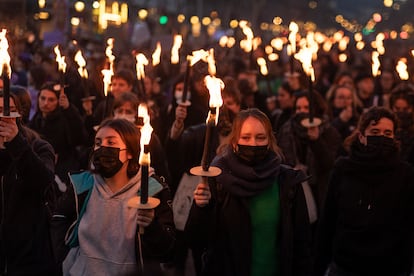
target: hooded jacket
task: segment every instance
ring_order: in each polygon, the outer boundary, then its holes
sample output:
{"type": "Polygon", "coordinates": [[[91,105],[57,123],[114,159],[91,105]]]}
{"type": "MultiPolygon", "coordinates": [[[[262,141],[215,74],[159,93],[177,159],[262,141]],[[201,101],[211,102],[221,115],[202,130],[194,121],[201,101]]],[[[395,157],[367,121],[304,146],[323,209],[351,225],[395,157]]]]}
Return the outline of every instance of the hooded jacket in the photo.
{"type": "MultiPolygon", "coordinates": [[[[71,263],[82,266],[86,263],[89,272],[110,273],[111,270],[119,272],[126,267],[115,265],[119,256],[124,255],[130,260],[124,263],[135,271],[140,271],[139,262],[140,256],[138,248],[133,249],[137,245],[136,234],[138,228],[132,216],[137,213],[116,202],[126,202],[128,198],[134,196],[139,188],[140,180],[135,175],[122,190],[115,194],[109,192],[99,179],[100,177],[87,171],[70,175],[73,186],[60,200],[52,219],[53,244],[59,263],[65,261],[69,267],[71,263]],[[112,205],[105,214],[119,216],[115,212],[122,212],[122,217],[115,217],[113,222],[106,226],[100,223],[95,226],[101,225],[100,230],[108,233],[100,242],[101,236],[94,235],[92,244],[88,239],[84,245],[80,236],[79,227],[85,229],[85,225],[94,225],[93,221],[97,214],[88,213],[85,218],[89,221],[83,222],[84,226],[80,225],[89,205],[94,211],[99,209],[99,204],[103,204],[102,209],[112,205]],[[115,241],[108,237],[118,231],[111,228],[115,226],[119,229],[124,229],[121,236],[129,234],[132,243],[128,246],[136,252],[130,252],[126,255],[122,252],[116,250],[116,246],[110,248],[106,247],[115,241]],[[85,253],[85,258],[76,264],[76,252],[77,248],[85,253]],[[111,254],[104,255],[112,249],[111,254]],[[128,225],[128,220],[133,223],[128,225]],[[106,266],[107,270],[101,271],[106,266]],[[99,247],[103,250],[95,250],[99,247]],[[132,260],[130,254],[134,255],[132,260]],[[90,258],[91,262],[86,260],[90,258]]],[[[146,229],[142,239],[142,251],[146,270],[159,266],[160,262],[168,258],[174,247],[175,238],[169,191],[166,185],[162,185],[156,180],[150,177],[149,186],[149,195],[159,198],[161,203],[155,210],[155,219],[146,229]]],[[[71,273],[82,275],[77,267],[71,267],[71,273]]]]}

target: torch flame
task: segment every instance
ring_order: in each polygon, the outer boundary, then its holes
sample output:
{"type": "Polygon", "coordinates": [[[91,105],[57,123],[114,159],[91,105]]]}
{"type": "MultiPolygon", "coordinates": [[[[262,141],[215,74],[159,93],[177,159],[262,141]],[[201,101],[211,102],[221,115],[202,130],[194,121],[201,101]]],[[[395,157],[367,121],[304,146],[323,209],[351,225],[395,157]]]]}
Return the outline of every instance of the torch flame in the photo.
{"type": "Polygon", "coordinates": [[[3,69],[4,65],[6,68],[6,72],[4,73],[7,73],[9,78],[11,78],[11,71],[10,60],[10,56],[8,52],[8,46],[9,48],[7,37],[6,39],[6,34],[7,30],[5,29],[3,29],[0,33],[0,77],[3,73],[3,69]]]}
{"type": "Polygon", "coordinates": [[[104,91],[104,95],[107,96],[108,94],[109,89],[111,82],[111,80],[113,75],[113,71],[109,69],[104,69],[101,71],[103,75],[104,91]]]}
{"type": "Polygon", "coordinates": [[[228,41],[227,42],[227,47],[230,48],[231,48],[235,45],[236,41],[234,37],[229,37],[228,41]]]}
{"type": "Polygon", "coordinates": [[[312,52],[311,48],[304,47],[300,49],[300,50],[296,55],[295,53],[295,58],[301,61],[303,69],[306,74],[312,78],[312,82],[315,79],[314,72],[312,64],[312,52]]]}
{"type": "Polygon", "coordinates": [[[208,64],[208,71],[210,75],[215,76],[216,72],[216,69],[214,55],[214,50],[212,47],[209,51],[209,55],[207,56],[206,61],[208,64]]]}
{"type": "Polygon", "coordinates": [[[187,58],[190,62],[190,66],[192,66],[198,62],[198,61],[202,60],[207,62],[207,60],[209,56],[210,52],[203,49],[199,49],[201,50],[193,51],[191,56],[190,54],[187,58]]]}
{"type": "Polygon", "coordinates": [[[296,52],[296,35],[299,29],[298,25],[293,21],[289,23],[289,31],[290,31],[288,39],[290,43],[291,47],[292,54],[295,54],[296,52]]]}
{"type": "Polygon", "coordinates": [[[171,51],[171,63],[174,64],[178,64],[179,60],[179,50],[182,44],[182,36],[180,35],[175,35],[174,38],[174,42],[171,51]]]}
{"type": "MultiPolygon", "coordinates": [[[[217,125],[219,116],[219,108],[222,106],[223,102],[221,95],[221,91],[224,87],[224,83],[221,79],[217,78],[214,76],[209,76],[209,75],[205,77],[205,83],[209,91],[210,96],[209,103],[210,109],[216,108],[215,124],[217,125]]],[[[209,121],[211,114],[211,110],[210,110],[207,118],[207,122],[209,121]]]]}
{"type": "Polygon", "coordinates": [[[136,64],[137,78],[140,80],[145,78],[145,75],[144,66],[149,64],[148,60],[145,56],[144,54],[140,53],[136,55],[136,64]]]}
{"type": "Polygon", "coordinates": [[[372,75],[375,77],[379,75],[380,74],[380,70],[379,70],[381,63],[380,65],[379,54],[377,51],[373,51],[372,54],[372,75]]]}
{"type": "Polygon", "coordinates": [[[115,57],[112,52],[112,51],[114,44],[114,38],[109,38],[107,41],[107,46],[105,52],[106,55],[108,59],[110,65],[109,68],[113,73],[114,70],[113,65],[115,58],[115,57]]]}
{"type": "Polygon", "coordinates": [[[263,76],[269,75],[268,74],[268,69],[266,64],[266,60],[262,57],[259,57],[257,60],[257,62],[260,67],[260,71],[263,76]]]}
{"type": "Polygon", "coordinates": [[[88,73],[86,67],[86,61],[83,56],[81,50],[78,50],[74,58],[77,63],[79,67],[78,68],[79,75],[83,78],[88,78],[88,73]]]}
{"type": "Polygon", "coordinates": [[[396,65],[396,70],[398,73],[401,80],[407,80],[409,79],[409,75],[407,69],[407,60],[405,58],[401,58],[398,62],[397,67],[396,65]]]}
{"type": "Polygon", "coordinates": [[[140,149],[141,147],[139,162],[142,165],[149,165],[150,163],[150,155],[149,153],[145,153],[145,146],[150,144],[151,136],[153,129],[150,123],[150,117],[148,113],[148,109],[146,105],[142,104],[140,104],[138,108],[138,117],[144,118],[143,119],[143,123],[144,123],[140,130],[141,134],[140,143],[140,149]]]}
{"type": "Polygon", "coordinates": [[[222,36],[219,41],[219,45],[223,48],[227,46],[228,38],[227,36],[222,36]]]}
{"type": "MultiPolygon", "coordinates": [[[[275,38],[273,39],[272,39],[270,43],[272,47],[279,51],[281,51],[283,48],[284,43],[282,38],[275,38]]],[[[287,46],[289,46],[288,44],[287,46]]]]}
{"type": "Polygon", "coordinates": [[[66,69],[65,56],[61,56],[61,54],[58,46],[57,44],[54,48],[54,51],[56,55],[56,61],[58,64],[58,70],[64,73],[66,72],[66,69]]]}
{"type": "Polygon", "coordinates": [[[247,38],[240,41],[240,46],[245,52],[249,52],[253,50],[254,48],[253,41],[254,35],[252,29],[248,26],[248,22],[244,20],[242,21],[240,21],[239,25],[242,29],[242,30],[243,33],[246,37],[247,38]]]}
{"type": "Polygon", "coordinates": [[[385,38],[385,37],[384,33],[378,33],[376,37],[375,42],[376,48],[379,54],[382,55],[385,53],[385,48],[383,42],[383,41],[385,38]]]}
{"type": "Polygon", "coordinates": [[[350,40],[348,36],[345,36],[339,40],[338,45],[339,50],[344,51],[345,51],[348,45],[349,41],[350,40]]]}
{"type": "Polygon", "coordinates": [[[152,65],[155,66],[159,64],[160,62],[161,50],[161,46],[160,42],[157,42],[155,51],[153,52],[152,57],[152,65]]]}

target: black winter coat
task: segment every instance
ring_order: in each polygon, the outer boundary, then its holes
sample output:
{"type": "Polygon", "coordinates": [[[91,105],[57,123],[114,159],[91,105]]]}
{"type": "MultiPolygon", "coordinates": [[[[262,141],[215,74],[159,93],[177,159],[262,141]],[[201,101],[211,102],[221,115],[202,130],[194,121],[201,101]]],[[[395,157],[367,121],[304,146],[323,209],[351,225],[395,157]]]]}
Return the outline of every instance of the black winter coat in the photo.
{"type": "Polygon", "coordinates": [[[54,264],[51,247],[48,222],[49,216],[45,195],[54,184],[54,154],[52,146],[44,140],[36,139],[30,145],[20,132],[12,141],[6,144],[6,150],[0,150],[0,163],[1,187],[0,191],[1,199],[0,211],[1,215],[0,234],[0,275],[55,275],[54,264]]]}
{"type": "Polygon", "coordinates": [[[327,190],[329,175],[335,161],[336,156],[341,143],[341,138],[338,132],[326,121],[319,126],[320,135],[318,139],[313,141],[308,138],[306,128],[302,127],[293,117],[291,120],[284,124],[277,136],[278,144],[282,150],[284,155],[286,164],[296,167],[301,164],[306,166],[306,174],[311,176],[309,183],[311,187],[317,203],[318,211],[322,210],[323,204],[327,190]]]}
{"type": "MultiPolygon", "coordinates": [[[[178,140],[174,140],[167,138],[165,146],[165,151],[167,156],[168,164],[171,174],[171,188],[174,194],[178,187],[181,178],[184,172],[189,172],[190,169],[196,166],[200,166],[204,148],[204,142],[207,128],[205,124],[197,124],[186,129],[178,140]]],[[[218,128],[216,127],[212,129],[210,145],[207,160],[210,163],[216,155],[216,151],[219,145],[219,135],[218,128]]]]}
{"type": "Polygon", "coordinates": [[[413,259],[414,216],[414,168],[398,159],[397,154],[385,159],[375,157],[362,159],[353,157],[353,150],[350,157],[338,159],[332,172],[324,212],[321,217],[318,242],[315,275],[323,275],[329,264],[334,261],[337,266],[353,275],[409,275],[413,259]]]}
{"type": "Polygon", "coordinates": [[[76,147],[82,145],[86,138],[86,133],[82,118],[81,117],[78,110],[71,104],[68,109],[64,110],[59,108],[45,118],[44,118],[39,110],[35,115],[28,126],[37,132],[52,145],[58,157],[56,164],[56,174],[58,174],[61,179],[68,183],[67,175],[68,171],[78,171],[80,165],[79,158],[76,147]]]}
{"type": "MultiPolygon", "coordinates": [[[[194,243],[206,247],[205,266],[202,275],[241,276],[250,276],[251,252],[251,229],[248,199],[234,196],[222,189],[218,183],[213,182],[209,184],[213,195],[209,205],[201,208],[193,203],[186,228],[186,232],[194,243]]],[[[310,275],[312,263],[311,258],[311,231],[305,198],[301,183],[307,179],[301,171],[291,169],[282,165],[278,178],[280,198],[280,212],[281,216],[279,226],[280,240],[279,253],[281,266],[279,270],[281,276],[291,276],[310,275]]]]}

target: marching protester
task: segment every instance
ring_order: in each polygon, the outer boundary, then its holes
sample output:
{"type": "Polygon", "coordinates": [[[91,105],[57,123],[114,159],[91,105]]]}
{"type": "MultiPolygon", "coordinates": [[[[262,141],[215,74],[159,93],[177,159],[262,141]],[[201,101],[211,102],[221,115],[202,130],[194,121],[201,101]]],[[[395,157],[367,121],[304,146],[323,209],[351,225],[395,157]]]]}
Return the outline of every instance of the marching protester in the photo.
{"type": "Polygon", "coordinates": [[[373,107],[361,116],[356,133],[349,137],[350,149],[350,156],[341,158],[336,161],[329,183],[329,187],[324,210],[321,218],[315,271],[315,275],[339,276],[344,275],[409,275],[412,267],[413,257],[413,249],[412,238],[414,231],[413,227],[414,207],[414,188],[413,184],[414,168],[400,159],[395,133],[398,127],[396,116],[390,111],[381,107],[373,107]]]}
{"type": "Polygon", "coordinates": [[[305,92],[296,95],[294,110],[295,114],[288,122],[284,124],[279,133],[277,133],[278,143],[284,154],[286,164],[290,165],[305,172],[305,174],[313,176],[308,180],[316,200],[319,212],[322,208],[326,192],[329,175],[333,165],[340,145],[341,137],[334,127],[331,126],[328,114],[327,105],[322,96],[317,93],[313,92],[313,101],[311,101],[310,96],[305,92]],[[320,125],[307,128],[302,124],[302,120],[309,117],[311,108],[313,111],[314,117],[322,120],[320,125]]]}
{"type": "Polygon", "coordinates": [[[69,102],[68,98],[62,90],[61,85],[54,82],[46,82],[41,88],[38,97],[38,110],[30,122],[29,127],[37,132],[52,145],[55,151],[55,158],[56,166],[55,173],[63,182],[68,183],[67,175],[68,171],[75,171],[80,169],[79,158],[79,154],[77,147],[83,144],[86,133],[81,115],[74,105],[69,102]]]}
{"type": "MultiPolygon", "coordinates": [[[[1,197],[0,211],[1,215],[0,234],[0,274],[5,275],[56,275],[57,272],[51,248],[49,226],[49,218],[55,202],[53,197],[54,163],[55,158],[52,146],[46,141],[40,138],[38,134],[21,124],[21,118],[0,118],[0,138],[2,146],[0,150],[0,167],[1,187],[0,191],[1,197]]],[[[10,112],[23,112],[15,94],[11,94],[10,101],[10,112]]],[[[0,113],[4,111],[3,92],[0,90],[0,113]]]]}
{"type": "Polygon", "coordinates": [[[142,191],[142,182],[139,161],[140,134],[136,126],[124,119],[110,119],[104,121],[100,126],[95,137],[95,144],[93,153],[91,157],[91,170],[71,174],[70,178],[73,187],[59,201],[52,219],[52,228],[54,247],[58,261],[63,262],[63,275],[162,275],[160,264],[168,258],[174,248],[175,234],[171,207],[168,203],[170,199],[170,193],[167,185],[150,176],[148,183],[148,195],[160,199],[160,204],[154,209],[136,209],[127,206],[128,200],[142,191]],[[138,227],[144,227],[144,234],[137,235],[138,227]]]}
{"type": "MultiPolygon", "coordinates": [[[[138,111],[139,105],[143,103],[134,93],[130,92],[125,92],[120,95],[114,100],[113,109],[114,119],[125,119],[133,123],[140,129],[143,125],[139,125],[138,111]]],[[[164,151],[163,146],[157,134],[156,134],[154,130],[151,134],[151,139],[149,144],[151,156],[151,165],[154,169],[156,174],[161,177],[164,177],[167,183],[170,183],[170,175],[167,162],[166,156],[164,151]]],[[[151,118],[151,110],[152,109],[148,108],[149,115],[151,118]]]]}
{"type": "MultiPolygon", "coordinates": [[[[174,196],[173,204],[174,218],[177,231],[177,252],[175,255],[175,269],[179,276],[184,272],[188,250],[190,247],[194,263],[195,273],[199,274],[201,272],[203,248],[191,242],[184,231],[185,226],[192,203],[193,197],[193,191],[198,183],[200,177],[191,174],[190,169],[195,166],[199,165],[202,159],[204,142],[207,128],[205,123],[193,125],[184,130],[184,127],[177,128],[176,123],[183,123],[188,117],[185,106],[178,106],[176,110],[176,117],[175,122],[171,128],[166,143],[166,153],[172,178],[170,186],[174,196]]],[[[220,145],[227,142],[234,118],[240,110],[241,102],[241,96],[235,79],[231,77],[225,77],[224,82],[225,86],[222,92],[223,105],[220,109],[218,123],[211,133],[211,146],[208,153],[208,158],[210,162],[216,155],[220,145]]]]}
{"type": "Polygon", "coordinates": [[[221,153],[213,161],[211,165],[221,169],[221,174],[211,180],[210,184],[204,183],[198,184],[194,192],[194,202],[185,231],[194,241],[205,245],[207,249],[204,259],[203,275],[309,275],[311,270],[311,232],[309,211],[305,194],[302,184],[307,178],[301,171],[292,169],[281,164],[282,158],[274,136],[269,119],[263,112],[254,108],[241,111],[234,120],[229,142],[223,146],[221,153]]]}

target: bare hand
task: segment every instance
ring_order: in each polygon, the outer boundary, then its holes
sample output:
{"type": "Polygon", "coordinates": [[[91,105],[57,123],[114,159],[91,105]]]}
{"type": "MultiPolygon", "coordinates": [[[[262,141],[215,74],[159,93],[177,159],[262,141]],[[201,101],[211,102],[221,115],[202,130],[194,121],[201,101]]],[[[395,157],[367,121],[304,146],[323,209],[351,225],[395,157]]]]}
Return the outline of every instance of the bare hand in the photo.
{"type": "Polygon", "coordinates": [[[339,116],[339,117],[343,122],[347,122],[351,119],[353,114],[352,113],[352,106],[348,106],[343,110],[342,110],[339,116]]]}
{"type": "Polygon", "coordinates": [[[155,214],[155,210],[153,209],[138,209],[137,212],[137,223],[139,226],[146,227],[150,225],[154,218],[155,214]]]}
{"type": "Polygon", "coordinates": [[[92,115],[93,111],[93,104],[91,99],[87,99],[82,101],[82,106],[87,116],[88,115],[92,115]]]}
{"type": "Polygon", "coordinates": [[[175,119],[180,123],[184,122],[187,116],[187,107],[185,105],[179,104],[176,109],[175,114],[175,119]]]}
{"type": "Polygon", "coordinates": [[[210,189],[208,184],[200,183],[199,183],[196,188],[194,192],[194,199],[197,206],[202,207],[208,205],[211,198],[211,194],[210,189]]]}
{"type": "Polygon", "coordinates": [[[59,106],[61,106],[65,111],[69,106],[69,101],[66,95],[67,94],[65,94],[61,92],[59,98],[59,106]]]}
{"type": "Polygon", "coordinates": [[[319,132],[319,127],[317,126],[313,127],[311,127],[307,129],[307,133],[310,140],[312,141],[316,141],[319,137],[320,133],[319,132]]]}
{"type": "Polygon", "coordinates": [[[13,140],[17,135],[19,130],[18,129],[15,118],[1,118],[0,123],[0,137],[3,137],[4,141],[5,142],[9,142],[13,140]]]}

